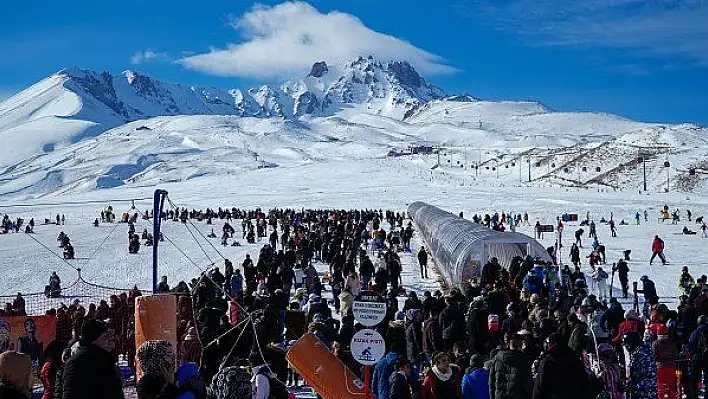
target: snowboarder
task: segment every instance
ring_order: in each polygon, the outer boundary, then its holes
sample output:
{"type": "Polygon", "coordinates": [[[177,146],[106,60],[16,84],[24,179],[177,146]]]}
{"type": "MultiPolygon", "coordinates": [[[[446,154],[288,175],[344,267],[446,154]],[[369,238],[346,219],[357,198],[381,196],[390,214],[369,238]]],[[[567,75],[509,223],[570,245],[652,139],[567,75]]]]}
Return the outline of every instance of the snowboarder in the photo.
{"type": "Polygon", "coordinates": [[[652,243],[652,255],[650,259],[650,266],[657,255],[662,262],[664,266],[667,262],[663,253],[665,246],[664,241],[656,234],[652,243]]]}

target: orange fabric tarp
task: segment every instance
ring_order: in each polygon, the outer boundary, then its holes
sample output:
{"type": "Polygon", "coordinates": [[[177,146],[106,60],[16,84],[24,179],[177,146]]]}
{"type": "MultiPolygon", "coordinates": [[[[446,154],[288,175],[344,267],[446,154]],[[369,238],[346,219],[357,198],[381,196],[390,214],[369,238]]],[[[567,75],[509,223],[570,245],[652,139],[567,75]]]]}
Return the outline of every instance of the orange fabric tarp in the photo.
{"type": "Polygon", "coordinates": [[[176,295],[161,295],[143,296],[136,298],[135,315],[135,339],[136,351],[145,341],[152,340],[164,340],[172,343],[174,352],[177,353],[177,306],[176,295]]]}
{"type": "Polygon", "coordinates": [[[350,399],[354,398],[365,399],[364,383],[353,374],[317,337],[308,333],[296,342],[287,353],[286,358],[292,369],[302,376],[305,381],[324,399],[350,399]]]}
{"type": "MultiPolygon", "coordinates": [[[[56,329],[56,318],[52,316],[2,316],[0,319],[0,353],[9,350],[25,351],[28,348],[22,348],[22,342],[27,342],[26,322],[31,319],[34,326],[34,334],[37,344],[30,348],[33,353],[26,353],[32,357],[34,361],[41,361],[42,354],[43,350],[49,343],[55,339],[56,329]]],[[[32,332],[32,326],[28,321],[27,328],[32,332]]]]}

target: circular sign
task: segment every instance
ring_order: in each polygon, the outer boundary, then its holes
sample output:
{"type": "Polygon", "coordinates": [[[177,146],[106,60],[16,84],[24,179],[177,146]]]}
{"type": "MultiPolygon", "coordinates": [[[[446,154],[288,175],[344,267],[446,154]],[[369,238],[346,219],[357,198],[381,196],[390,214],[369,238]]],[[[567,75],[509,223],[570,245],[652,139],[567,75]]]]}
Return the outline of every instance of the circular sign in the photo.
{"type": "Polygon", "coordinates": [[[356,361],[363,365],[369,366],[373,365],[383,357],[385,353],[385,342],[382,336],[377,331],[370,329],[362,329],[353,336],[350,345],[351,353],[356,361]]]}
{"type": "Polygon", "coordinates": [[[372,291],[362,291],[355,299],[352,305],[352,311],[356,321],[367,327],[375,326],[383,321],[386,315],[387,308],[386,303],[383,297],[372,291]]]}

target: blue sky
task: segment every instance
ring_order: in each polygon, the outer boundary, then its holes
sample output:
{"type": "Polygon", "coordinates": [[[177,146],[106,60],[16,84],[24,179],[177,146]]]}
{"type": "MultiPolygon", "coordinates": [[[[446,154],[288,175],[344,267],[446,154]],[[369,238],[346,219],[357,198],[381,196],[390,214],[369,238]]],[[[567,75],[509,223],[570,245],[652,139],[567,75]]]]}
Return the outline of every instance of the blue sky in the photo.
{"type": "Polygon", "coordinates": [[[130,68],[173,82],[233,88],[277,81],[306,73],[308,65],[322,58],[333,64],[357,54],[371,53],[381,58],[408,58],[426,78],[451,93],[465,93],[488,99],[538,100],[557,110],[600,110],[639,120],[662,122],[692,122],[708,124],[708,0],[586,0],[582,2],[539,0],[455,0],[436,2],[389,0],[312,1],[304,3],[218,1],[190,2],[181,0],[136,2],[82,1],[58,2],[27,0],[4,4],[0,20],[0,99],[20,90],[62,68],[70,66],[115,72],[130,68]]]}

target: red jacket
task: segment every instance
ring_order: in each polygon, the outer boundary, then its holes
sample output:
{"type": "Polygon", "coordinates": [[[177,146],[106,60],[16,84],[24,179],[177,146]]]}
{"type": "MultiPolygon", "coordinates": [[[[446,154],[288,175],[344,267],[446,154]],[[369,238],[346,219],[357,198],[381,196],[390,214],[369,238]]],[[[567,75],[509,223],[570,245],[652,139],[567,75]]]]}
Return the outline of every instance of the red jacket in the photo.
{"type": "Polygon", "coordinates": [[[51,361],[47,361],[42,365],[40,373],[40,378],[44,388],[42,399],[52,399],[54,396],[54,387],[56,380],[57,367],[54,367],[51,361]]]}
{"type": "Polygon", "coordinates": [[[657,252],[663,251],[664,247],[664,241],[657,237],[653,240],[652,247],[652,252],[656,253],[657,252]]]}
{"type": "Polygon", "coordinates": [[[645,327],[643,323],[639,322],[640,321],[630,319],[624,321],[619,325],[617,333],[612,341],[616,344],[621,343],[622,337],[625,333],[632,332],[637,332],[643,336],[645,327]]]}

